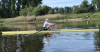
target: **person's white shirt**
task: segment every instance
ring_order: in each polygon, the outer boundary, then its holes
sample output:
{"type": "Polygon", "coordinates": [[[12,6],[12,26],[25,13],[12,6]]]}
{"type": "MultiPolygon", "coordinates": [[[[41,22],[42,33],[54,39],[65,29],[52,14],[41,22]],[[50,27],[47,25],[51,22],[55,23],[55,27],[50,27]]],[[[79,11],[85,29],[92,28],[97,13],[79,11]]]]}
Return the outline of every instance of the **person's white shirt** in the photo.
{"type": "Polygon", "coordinates": [[[47,27],[49,25],[53,25],[55,23],[50,23],[46,21],[43,26],[43,27],[47,27]]]}

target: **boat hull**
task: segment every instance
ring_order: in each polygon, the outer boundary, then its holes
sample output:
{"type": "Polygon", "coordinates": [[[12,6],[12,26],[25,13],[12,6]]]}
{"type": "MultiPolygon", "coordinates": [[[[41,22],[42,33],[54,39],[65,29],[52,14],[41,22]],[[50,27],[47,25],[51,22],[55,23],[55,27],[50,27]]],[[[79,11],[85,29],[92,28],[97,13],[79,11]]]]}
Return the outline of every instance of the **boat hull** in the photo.
{"type": "Polygon", "coordinates": [[[2,35],[8,35],[21,34],[40,34],[49,33],[56,32],[54,33],[63,32],[76,32],[89,31],[99,31],[99,29],[76,29],[74,30],[63,30],[51,31],[41,31],[39,32],[35,30],[27,31],[10,31],[2,32],[2,35]]]}

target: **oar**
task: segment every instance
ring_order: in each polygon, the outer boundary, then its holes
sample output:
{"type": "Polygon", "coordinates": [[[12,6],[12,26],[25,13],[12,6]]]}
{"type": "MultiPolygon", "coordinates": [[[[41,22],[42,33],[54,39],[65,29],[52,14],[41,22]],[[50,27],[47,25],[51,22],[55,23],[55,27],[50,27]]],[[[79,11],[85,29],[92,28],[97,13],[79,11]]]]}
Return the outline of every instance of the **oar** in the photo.
{"type": "MultiPolygon", "coordinates": [[[[42,29],[38,30],[39,31],[33,34],[36,34],[44,30],[45,29],[42,29]]],[[[55,25],[52,25],[53,28],[55,25]]]]}
{"type": "Polygon", "coordinates": [[[45,30],[43,29],[39,29],[41,30],[37,30],[39,31],[33,34],[37,34],[39,32],[45,30]]]}

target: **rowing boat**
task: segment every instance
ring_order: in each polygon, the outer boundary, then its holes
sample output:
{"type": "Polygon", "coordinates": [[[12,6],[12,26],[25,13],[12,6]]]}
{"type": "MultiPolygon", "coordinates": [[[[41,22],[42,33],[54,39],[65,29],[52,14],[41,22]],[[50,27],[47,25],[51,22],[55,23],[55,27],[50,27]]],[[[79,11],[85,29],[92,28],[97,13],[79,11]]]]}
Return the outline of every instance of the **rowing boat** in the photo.
{"type": "Polygon", "coordinates": [[[25,31],[10,31],[2,32],[2,35],[8,35],[21,34],[33,34],[37,32],[38,32],[38,34],[46,33],[50,33],[55,32],[55,33],[60,32],[76,32],[89,31],[99,31],[99,29],[75,29],[73,30],[63,30],[51,31],[41,31],[39,32],[35,30],[25,31]]]}

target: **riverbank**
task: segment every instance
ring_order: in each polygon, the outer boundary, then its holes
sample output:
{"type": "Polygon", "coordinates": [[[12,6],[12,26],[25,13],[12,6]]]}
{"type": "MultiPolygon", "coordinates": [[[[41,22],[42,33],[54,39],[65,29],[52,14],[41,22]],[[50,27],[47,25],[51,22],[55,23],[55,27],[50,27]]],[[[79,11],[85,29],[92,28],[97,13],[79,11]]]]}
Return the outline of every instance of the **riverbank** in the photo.
{"type": "Polygon", "coordinates": [[[51,20],[49,21],[55,22],[53,21],[60,22],[73,21],[77,21],[90,20],[100,20],[100,12],[91,13],[93,12],[89,13],[85,13],[75,14],[51,14],[39,16],[19,16],[14,18],[0,19],[0,23],[2,24],[3,23],[33,23],[40,22],[44,22],[45,18],[49,18],[51,20]]]}

